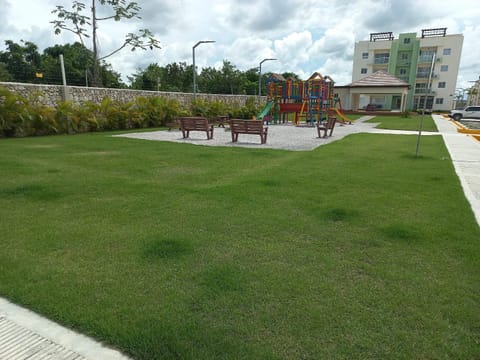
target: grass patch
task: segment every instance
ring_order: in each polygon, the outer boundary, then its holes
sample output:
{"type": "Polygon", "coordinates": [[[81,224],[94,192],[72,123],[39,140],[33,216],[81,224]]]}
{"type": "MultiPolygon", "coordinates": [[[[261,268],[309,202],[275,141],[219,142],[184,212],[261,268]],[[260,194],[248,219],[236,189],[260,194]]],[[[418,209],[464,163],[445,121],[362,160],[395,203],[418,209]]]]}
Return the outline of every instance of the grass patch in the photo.
{"type": "Polygon", "coordinates": [[[478,281],[480,277],[480,233],[440,136],[422,138],[422,157],[414,158],[415,136],[357,134],[306,153],[262,149],[208,147],[111,137],[101,133],[80,135],[0,140],[0,221],[2,227],[0,261],[0,294],[37,312],[116,347],[137,359],[182,359],[477,358],[480,332],[478,281]]]}
{"type": "MultiPolygon", "coordinates": [[[[377,116],[365,122],[376,123],[380,123],[376,128],[382,129],[401,130],[405,130],[418,131],[419,129],[422,116],[420,115],[411,115],[410,117],[406,118],[399,116],[377,116]]],[[[423,119],[422,131],[428,131],[437,132],[438,130],[431,116],[425,115],[423,119]]]]}

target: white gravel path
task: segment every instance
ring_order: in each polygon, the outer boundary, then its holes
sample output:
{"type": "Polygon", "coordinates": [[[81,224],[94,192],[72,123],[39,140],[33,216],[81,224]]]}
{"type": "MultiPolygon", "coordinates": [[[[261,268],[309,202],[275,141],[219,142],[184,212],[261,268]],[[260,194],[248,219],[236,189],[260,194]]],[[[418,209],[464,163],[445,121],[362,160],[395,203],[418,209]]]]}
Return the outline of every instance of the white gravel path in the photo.
{"type": "MultiPolygon", "coordinates": [[[[365,123],[365,121],[372,118],[371,116],[365,116],[355,121],[353,124],[337,124],[334,129],[332,137],[326,138],[318,138],[316,128],[312,127],[297,127],[291,124],[283,125],[270,125],[268,131],[267,143],[262,145],[260,142],[260,135],[248,135],[240,134],[237,143],[232,143],[231,134],[229,131],[223,128],[215,128],[214,133],[214,138],[207,141],[205,133],[196,131],[190,132],[190,138],[186,139],[182,139],[182,133],[177,129],[170,131],[161,131],[122,134],[114,136],[148,140],[175,142],[208,146],[217,146],[278,149],[297,151],[305,151],[312,150],[319,146],[341,139],[348,135],[356,133],[407,134],[418,135],[417,131],[409,131],[387,130],[375,129],[376,123],[365,123]]],[[[422,135],[440,135],[439,133],[423,132],[422,135]]]]}

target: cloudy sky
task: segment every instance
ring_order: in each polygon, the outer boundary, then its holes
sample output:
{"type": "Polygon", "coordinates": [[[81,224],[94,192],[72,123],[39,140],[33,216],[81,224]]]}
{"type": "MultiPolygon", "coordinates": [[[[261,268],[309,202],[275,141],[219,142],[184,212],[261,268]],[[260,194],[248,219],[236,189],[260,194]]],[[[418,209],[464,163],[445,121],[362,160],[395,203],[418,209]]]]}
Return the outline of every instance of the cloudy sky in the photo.
{"type": "MultiPolygon", "coordinates": [[[[139,28],[149,28],[161,43],[162,49],[151,51],[130,51],[125,49],[107,60],[125,78],[152,63],[162,65],[183,61],[190,65],[192,61],[192,46],[199,40],[215,40],[216,44],[203,44],[196,48],[196,63],[198,67],[210,66],[221,67],[223,59],[229,60],[242,71],[256,67],[263,58],[278,58],[261,66],[264,72],[293,72],[305,79],[317,70],[323,75],[330,75],[340,86],[351,82],[353,49],[355,42],[369,39],[369,33],[392,31],[396,37],[402,32],[414,32],[421,33],[421,29],[447,27],[447,34],[464,34],[464,43],[457,87],[464,88],[473,85],[469,82],[480,77],[480,6],[478,0],[329,0],[136,0],[142,8],[141,20],[131,21],[102,23],[99,31],[101,51],[106,54],[120,46],[125,34],[139,28]]],[[[12,40],[18,42],[22,39],[37,44],[41,53],[46,46],[75,42],[74,35],[65,32],[55,36],[51,22],[56,17],[51,12],[58,4],[70,8],[71,0],[0,0],[0,50],[4,50],[4,40],[12,40]]]]}

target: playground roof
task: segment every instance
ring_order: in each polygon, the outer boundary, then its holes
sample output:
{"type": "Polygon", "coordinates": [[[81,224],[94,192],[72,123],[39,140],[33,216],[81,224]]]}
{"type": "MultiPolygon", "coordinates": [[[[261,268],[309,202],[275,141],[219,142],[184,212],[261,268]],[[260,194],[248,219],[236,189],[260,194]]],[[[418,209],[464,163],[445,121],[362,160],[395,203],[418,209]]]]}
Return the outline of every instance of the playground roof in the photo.
{"type": "Polygon", "coordinates": [[[355,81],[345,87],[355,87],[409,87],[409,84],[402,80],[392,75],[385,71],[381,70],[374,73],[359,80],[355,81]]]}
{"type": "Polygon", "coordinates": [[[274,73],[273,73],[269,76],[268,80],[270,81],[285,82],[286,80],[284,76],[280,74],[274,73]]]}

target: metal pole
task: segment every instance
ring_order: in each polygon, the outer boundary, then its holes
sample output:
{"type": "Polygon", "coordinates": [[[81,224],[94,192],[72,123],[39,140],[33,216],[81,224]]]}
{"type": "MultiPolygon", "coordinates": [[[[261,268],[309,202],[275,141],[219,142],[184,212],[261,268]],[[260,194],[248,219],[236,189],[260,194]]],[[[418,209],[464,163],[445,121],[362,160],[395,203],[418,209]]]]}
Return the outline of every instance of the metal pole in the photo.
{"type": "Polygon", "coordinates": [[[261,63],[260,61],[259,68],[259,79],[258,83],[259,81],[258,88],[258,101],[260,104],[261,96],[261,72],[263,60],[261,63]]]}
{"type": "Polygon", "coordinates": [[[261,78],[262,80],[261,75],[262,63],[267,62],[265,61],[269,61],[278,60],[274,58],[265,58],[267,59],[263,59],[259,64],[259,72],[258,97],[258,102],[262,101],[261,100],[261,82],[262,84],[261,78]]]}
{"type": "Polygon", "coordinates": [[[60,63],[61,67],[62,79],[63,86],[66,86],[66,78],[64,65],[64,61],[63,54],[61,54],[59,55],[60,63]]]}
{"type": "Polygon", "coordinates": [[[194,101],[196,98],[197,87],[196,82],[196,73],[195,54],[195,48],[201,44],[204,43],[214,43],[217,41],[208,40],[206,41],[198,41],[192,48],[193,68],[193,93],[194,101]]]}
{"type": "Polygon", "coordinates": [[[420,122],[418,135],[417,139],[416,152],[415,156],[418,157],[420,144],[420,140],[423,126],[423,122],[427,103],[427,98],[430,92],[431,88],[431,83],[433,76],[433,72],[435,59],[436,57],[436,53],[434,53],[432,57],[431,65],[427,85],[427,87],[424,100],[424,105],[422,110],[422,114],[420,122]]]}
{"type": "Polygon", "coordinates": [[[64,64],[63,54],[60,54],[59,57],[61,69],[62,76],[63,90],[63,101],[67,101],[70,100],[70,96],[66,81],[66,78],[64,64]]]}

